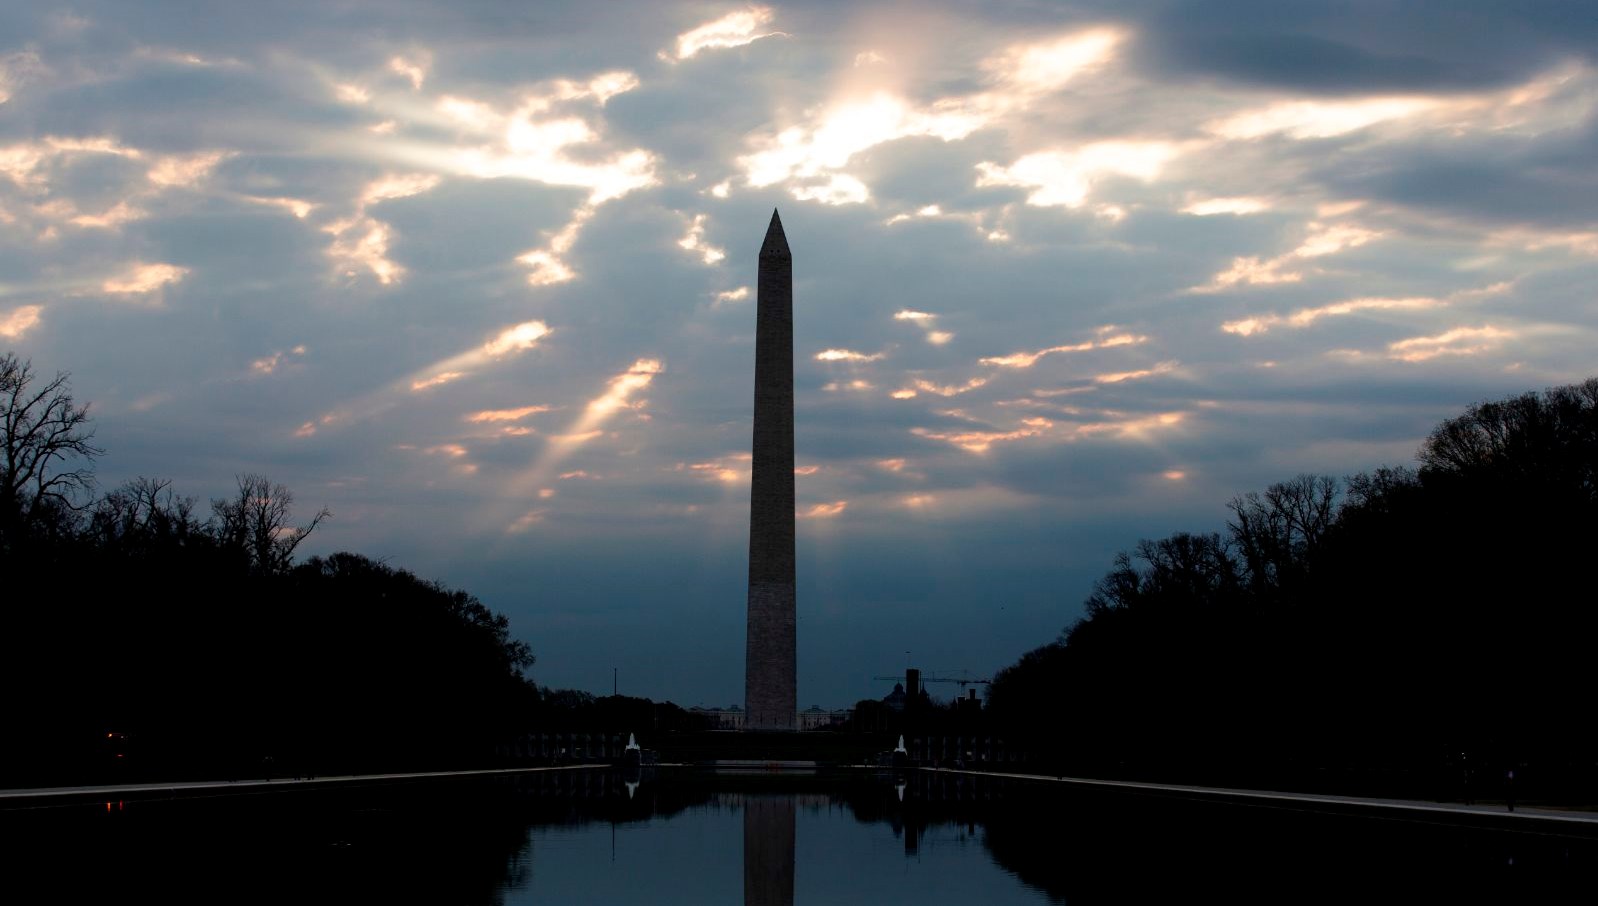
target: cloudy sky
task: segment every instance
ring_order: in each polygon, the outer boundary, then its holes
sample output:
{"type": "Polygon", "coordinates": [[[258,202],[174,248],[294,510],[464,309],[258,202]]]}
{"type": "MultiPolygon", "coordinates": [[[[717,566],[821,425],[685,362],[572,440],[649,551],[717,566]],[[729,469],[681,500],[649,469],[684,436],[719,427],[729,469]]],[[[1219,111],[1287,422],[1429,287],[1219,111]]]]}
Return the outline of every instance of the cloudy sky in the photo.
{"type": "Polygon", "coordinates": [[[801,705],[841,705],[888,691],[871,677],[905,667],[984,676],[1061,631],[1115,551],[1178,529],[1217,530],[1231,496],[1307,470],[1339,475],[1409,460],[1430,426],[1474,401],[1589,377],[1598,340],[1598,15],[1585,3],[799,3],[177,2],[0,5],[0,346],[71,377],[99,426],[101,484],[158,475],[202,500],[227,492],[238,472],[262,472],[294,490],[302,517],[330,507],[307,552],[353,549],[473,592],[510,618],[537,653],[539,682],[608,692],[617,665],[623,691],[710,705],[741,701],[756,253],[773,206],[780,208],[795,259],[801,705]]]}

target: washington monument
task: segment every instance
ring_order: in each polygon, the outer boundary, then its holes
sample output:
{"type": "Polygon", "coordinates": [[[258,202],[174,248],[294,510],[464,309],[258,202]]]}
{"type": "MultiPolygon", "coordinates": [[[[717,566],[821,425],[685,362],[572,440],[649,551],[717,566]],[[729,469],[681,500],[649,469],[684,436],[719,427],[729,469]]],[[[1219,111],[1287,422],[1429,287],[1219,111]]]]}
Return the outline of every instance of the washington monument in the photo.
{"type": "Polygon", "coordinates": [[[757,316],[746,660],[745,728],[756,730],[796,730],[797,712],[796,676],[794,423],[792,317],[792,259],[779,217],[775,210],[758,257],[757,316]]]}

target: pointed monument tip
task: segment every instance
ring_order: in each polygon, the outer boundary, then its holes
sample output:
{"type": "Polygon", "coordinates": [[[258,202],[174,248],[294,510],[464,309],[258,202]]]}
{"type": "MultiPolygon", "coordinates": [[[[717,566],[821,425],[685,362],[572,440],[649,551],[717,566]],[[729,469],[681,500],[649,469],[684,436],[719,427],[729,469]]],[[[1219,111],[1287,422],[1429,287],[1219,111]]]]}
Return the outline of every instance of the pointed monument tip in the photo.
{"type": "Polygon", "coordinates": [[[773,215],[760,251],[761,256],[774,255],[789,255],[789,249],[777,209],[774,208],[773,215]]]}

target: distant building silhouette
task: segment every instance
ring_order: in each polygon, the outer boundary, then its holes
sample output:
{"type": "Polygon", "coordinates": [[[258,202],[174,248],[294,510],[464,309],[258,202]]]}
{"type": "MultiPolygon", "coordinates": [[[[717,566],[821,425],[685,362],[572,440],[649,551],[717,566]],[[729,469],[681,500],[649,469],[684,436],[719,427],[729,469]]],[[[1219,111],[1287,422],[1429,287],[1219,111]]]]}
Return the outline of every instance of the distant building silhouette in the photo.
{"type": "Polygon", "coordinates": [[[903,684],[896,683],[892,691],[881,700],[883,704],[891,710],[897,712],[902,712],[905,708],[908,697],[903,684]]]}
{"type": "Polygon", "coordinates": [[[799,729],[804,730],[828,729],[847,725],[853,713],[853,709],[843,709],[829,710],[823,709],[819,706],[813,706],[798,713],[799,729]]]}
{"type": "Polygon", "coordinates": [[[745,712],[743,708],[735,704],[725,708],[705,708],[701,706],[697,706],[690,709],[692,713],[703,716],[708,719],[714,729],[723,730],[740,730],[745,728],[745,712]]]}
{"type": "Polygon", "coordinates": [[[791,730],[797,729],[795,581],[795,537],[792,259],[780,220],[775,210],[758,256],[757,311],[746,654],[746,729],[791,730]]]}

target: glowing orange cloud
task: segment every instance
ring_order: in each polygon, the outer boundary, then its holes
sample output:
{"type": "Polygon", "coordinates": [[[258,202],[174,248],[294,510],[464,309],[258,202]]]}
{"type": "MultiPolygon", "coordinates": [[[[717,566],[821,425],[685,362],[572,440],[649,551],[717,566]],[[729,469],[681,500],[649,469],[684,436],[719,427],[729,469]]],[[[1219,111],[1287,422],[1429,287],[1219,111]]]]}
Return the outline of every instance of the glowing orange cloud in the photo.
{"type": "Polygon", "coordinates": [[[994,444],[1042,436],[1053,427],[1053,422],[1042,418],[1023,419],[1023,427],[1007,431],[936,432],[923,428],[914,428],[911,433],[929,439],[947,442],[973,453],[987,453],[994,444]]]}
{"type": "Polygon", "coordinates": [[[1262,212],[1270,208],[1270,203],[1264,199],[1249,197],[1225,197],[1192,202],[1179,210],[1184,213],[1200,216],[1231,215],[1244,215],[1262,212]]]}
{"type": "MultiPolygon", "coordinates": [[[[865,93],[847,92],[808,117],[806,122],[754,139],[751,152],[738,159],[747,184],[756,188],[786,181],[794,197],[831,205],[858,204],[871,200],[870,188],[856,175],[845,171],[856,155],[893,140],[922,136],[949,142],[960,140],[1011,115],[1021,112],[1077,77],[1109,62],[1126,34],[1118,29],[1096,27],[1043,41],[1011,46],[984,62],[985,88],[920,104],[880,87],[865,93]]],[[[857,57],[857,65],[884,62],[882,55],[868,50],[857,57]]],[[[929,212],[925,205],[917,216],[940,216],[929,212]]],[[[987,231],[995,240],[1003,231],[987,231]]],[[[1032,165],[1018,162],[1022,172],[1032,165]]]]}
{"type": "Polygon", "coordinates": [[[39,323],[42,310],[42,305],[25,305],[14,309],[0,317],[0,335],[12,340],[19,339],[31,328],[39,323]]]}
{"type": "MultiPolygon", "coordinates": [[[[319,422],[324,425],[357,417],[369,417],[394,407],[406,393],[420,393],[467,377],[477,369],[531,350],[553,331],[542,321],[529,321],[504,328],[478,346],[420,369],[380,390],[376,391],[323,416],[319,422]]],[[[307,423],[295,435],[305,437],[315,433],[315,424],[307,423]]]]}
{"type": "Polygon", "coordinates": [[[1391,343],[1388,348],[1391,357],[1405,362],[1419,362],[1442,356],[1460,356],[1480,354],[1497,348],[1505,340],[1515,337],[1515,332],[1488,324],[1477,328],[1463,327],[1455,328],[1433,336],[1421,336],[1391,343]]]}
{"type": "Polygon", "coordinates": [[[1127,418],[1119,418],[1093,423],[1080,424],[1075,427],[1075,432],[1082,435],[1090,435],[1106,434],[1126,439],[1143,439],[1158,430],[1176,427],[1186,420],[1186,412],[1167,412],[1147,416],[1127,418]]]}
{"type": "Polygon", "coordinates": [[[750,6],[699,26],[678,36],[676,43],[675,60],[689,59],[704,50],[744,46],[762,38],[780,34],[780,32],[758,32],[760,28],[772,21],[774,14],[771,8],[763,6],[750,6]]]}
{"type": "Polygon", "coordinates": [[[394,56],[388,62],[388,68],[395,73],[405,76],[411,83],[414,90],[420,90],[425,80],[430,62],[429,55],[424,54],[416,58],[408,58],[400,56],[394,56]]]}
{"type": "Polygon", "coordinates": [[[168,284],[177,282],[190,272],[188,268],[162,263],[154,264],[135,264],[121,276],[108,278],[102,282],[101,289],[107,294],[137,295],[150,293],[168,284]]]}
{"type": "Polygon", "coordinates": [[[260,375],[270,375],[286,362],[296,358],[303,357],[307,351],[307,347],[302,344],[294,347],[287,351],[277,351],[268,356],[255,360],[251,364],[251,371],[260,375]]]}
{"type": "MultiPolygon", "coordinates": [[[[1098,340],[1090,340],[1079,343],[1051,347],[1033,352],[1019,352],[997,357],[984,357],[979,361],[983,364],[1014,368],[1030,368],[1040,359],[1051,354],[1077,352],[1128,345],[1138,344],[1146,341],[1148,337],[1127,333],[1119,333],[1110,335],[1098,340]]],[[[1114,328],[1102,328],[1099,333],[1104,333],[1114,328]]]]}
{"type": "Polygon", "coordinates": [[[530,415],[549,411],[550,407],[546,405],[533,405],[513,409],[495,410],[484,410],[468,414],[464,417],[466,421],[475,423],[513,421],[518,421],[530,415]]]}
{"type": "Polygon", "coordinates": [[[411,382],[410,387],[412,391],[424,391],[454,381],[465,376],[466,372],[458,371],[445,371],[423,378],[419,378],[411,382]]]}
{"type": "Polygon", "coordinates": [[[207,178],[220,162],[232,156],[231,152],[212,151],[188,155],[175,155],[159,158],[146,176],[152,184],[163,187],[193,187],[207,178]]]}
{"type": "Polygon", "coordinates": [[[1028,205],[1076,208],[1082,206],[1096,183],[1106,176],[1130,177],[1147,183],[1158,177],[1166,165],[1180,153],[1180,147],[1172,142],[1154,141],[1105,141],[1086,144],[1069,150],[1037,152],[1023,156],[1007,167],[989,162],[978,163],[977,186],[1014,186],[1032,189],[1026,200],[1028,205]]]}
{"type": "MultiPolygon", "coordinates": [[[[687,470],[729,484],[736,483],[748,477],[748,465],[735,466],[729,463],[727,458],[712,461],[688,464],[679,463],[676,467],[677,471],[687,470]]],[[[736,460],[741,458],[746,460],[750,457],[730,457],[729,459],[736,460]]]]}
{"type": "Polygon", "coordinates": [[[1284,325],[1295,328],[1305,328],[1323,318],[1347,315],[1362,311],[1411,310],[1434,308],[1445,304],[1440,299],[1425,297],[1395,298],[1377,298],[1372,297],[1346,300],[1322,306],[1301,309],[1287,316],[1268,314],[1222,323],[1222,330],[1242,336],[1249,336],[1267,331],[1272,327],[1284,325]]]}
{"type": "Polygon", "coordinates": [[[687,232],[678,244],[681,248],[696,253],[704,264],[713,265],[726,258],[725,250],[709,244],[704,239],[707,217],[703,214],[697,214],[690,223],[687,232]]]}
{"type": "Polygon", "coordinates": [[[385,201],[408,197],[429,191],[439,184],[441,178],[433,173],[387,174],[364,187],[352,215],[326,225],[322,229],[334,238],[327,252],[338,265],[343,275],[352,277],[364,270],[369,271],[385,287],[404,278],[405,269],[387,257],[391,238],[389,225],[367,214],[368,206],[385,201]]]}
{"type": "Polygon", "coordinates": [[[894,320],[900,320],[911,321],[923,329],[928,342],[933,345],[944,345],[954,338],[954,333],[949,331],[934,329],[934,324],[938,316],[932,313],[912,310],[900,310],[894,314],[894,320]]]}
{"type": "Polygon", "coordinates": [[[1149,377],[1172,372],[1177,368],[1179,363],[1174,360],[1157,364],[1151,368],[1122,372],[1107,373],[1097,375],[1092,379],[1096,384],[1112,384],[1149,377]]]}
{"type": "Polygon", "coordinates": [[[602,427],[617,411],[642,408],[642,401],[633,401],[634,396],[651,385],[656,376],[664,371],[664,365],[659,359],[639,358],[627,369],[609,380],[605,391],[587,404],[581,416],[561,434],[550,436],[550,443],[540,461],[511,486],[511,499],[526,492],[528,488],[547,484],[545,478],[559,462],[565,459],[587,442],[602,435],[602,427]]]}
{"type": "Polygon", "coordinates": [[[545,509],[534,509],[527,512],[508,525],[505,531],[509,534],[523,534],[537,524],[543,521],[547,513],[545,509]]]}
{"type": "Polygon", "coordinates": [[[885,353],[867,354],[845,349],[831,348],[816,354],[814,358],[819,361],[825,361],[872,362],[881,360],[885,357],[885,353]]]}
{"type": "Polygon", "coordinates": [[[1294,139],[1326,138],[1360,130],[1380,123],[1407,118],[1437,109],[1446,103],[1439,99],[1423,97],[1378,97],[1341,101],[1286,101],[1232,115],[1209,123],[1205,129],[1222,138],[1247,141],[1278,133],[1294,139]]]}
{"type": "Polygon", "coordinates": [[[1334,224],[1310,223],[1305,237],[1299,246],[1276,258],[1263,260],[1255,256],[1235,257],[1230,268],[1217,274],[1209,284],[1189,289],[1195,293],[1211,293],[1242,284],[1271,284],[1300,282],[1304,276],[1304,271],[1293,269],[1305,260],[1322,257],[1364,245],[1382,236],[1383,232],[1366,229],[1352,224],[1334,224]]]}
{"type": "Polygon", "coordinates": [[[529,321],[507,328],[483,345],[482,352],[490,358],[501,358],[509,354],[523,351],[533,348],[539,340],[551,333],[548,327],[543,321],[529,321]]]}

